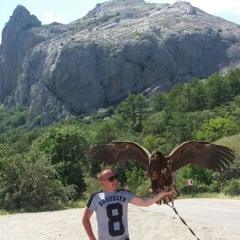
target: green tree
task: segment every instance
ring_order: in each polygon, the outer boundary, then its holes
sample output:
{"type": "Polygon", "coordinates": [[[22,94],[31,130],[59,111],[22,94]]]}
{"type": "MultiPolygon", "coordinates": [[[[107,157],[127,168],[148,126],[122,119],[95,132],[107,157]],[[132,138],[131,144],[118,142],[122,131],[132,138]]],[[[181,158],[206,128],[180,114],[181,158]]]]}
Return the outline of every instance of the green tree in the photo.
{"type": "Polygon", "coordinates": [[[96,130],[96,140],[97,144],[104,144],[109,143],[115,139],[116,137],[116,129],[112,120],[107,120],[109,121],[105,121],[102,123],[100,125],[96,130]]]}
{"type": "Polygon", "coordinates": [[[187,96],[183,94],[184,92],[184,85],[178,83],[178,84],[175,85],[168,94],[167,97],[167,111],[180,112],[186,112],[188,104],[187,105],[188,101],[189,100],[185,97],[187,96]]]}
{"type": "Polygon", "coordinates": [[[129,122],[129,127],[135,129],[135,131],[140,132],[142,131],[142,122],[148,115],[149,109],[148,111],[149,103],[146,97],[145,97],[141,94],[136,95],[130,94],[126,99],[125,101],[120,104],[117,110],[118,114],[122,117],[122,119],[129,122]]]}
{"type": "Polygon", "coordinates": [[[0,172],[1,179],[0,198],[1,207],[9,211],[19,210],[32,211],[56,209],[62,208],[68,201],[74,197],[75,191],[72,186],[63,186],[61,182],[55,179],[56,172],[54,168],[51,164],[47,155],[41,153],[36,151],[32,152],[32,151],[27,154],[23,155],[18,154],[1,160],[1,165],[4,170],[0,172]]]}
{"type": "Polygon", "coordinates": [[[167,104],[167,93],[161,92],[157,94],[156,94],[153,99],[152,103],[153,111],[156,112],[161,112],[167,104]]]}
{"type": "Polygon", "coordinates": [[[238,69],[234,69],[230,70],[226,76],[227,79],[229,84],[231,95],[232,93],[232,97],[234,97],[240,95],[240,68],[236,68],[238,69]]]}
{"type": "Polygon", "coordinates": [[[152,114],[144,121],[143,126],[143,133],[146,135],[151,134],[149,135],[154,135],[163,134],[166,130],[169,119],[168,120],[167,115],[165,111],[161,111],[161,112],[154,113],[152,114]]]}
{"type": "Polygon", "coordinates": [[[143,146],[150,152],[152,152],[158,149],[159,147],[159,142],[157,136],[149,135],[147,136],[143,139],[143,146]]]}
{"type": "Polygon", "coordinates": [[[198,79],[192,79],[184,88],[184,93],[183,93],[187,99],[187,111],[190,112],[202,110],[206,107],[206,95],[204,86],[203,82],[198,79]]]}
{"type": "Polygon", "coordinates": [[[196,134],[197,139],[206,141],[213,142],[225,136],[225,137],[228,136],[235,134],[237,132],[239,132],[239,127],[236,123],[231,120],[227,118],[217,117],[219,118],[211,119],[202,125],[199,130],[197,130],[195,136],[196,134]]]}
{"type": "Polygon", "coordinates": [[[209,187],[208,187],[212,182],[213,177],[212,176],[212,171],[208,169],[199,168],[198,166],[194,165],[188,165],[178,170],[177,174],[176,183],[178,189],[183,193],[188,193],[188,187],[186,184],[186,180],[191,179],[193,180],[194,188],[195,189],[194,191],[202,192],[208,191],[209,187]]]}
{"type": "Polygon", "coordinates": [[[213,176],[213,180],[216,181],[216,185],[217,185],[219,190],[228,185],[230,180],[235,179],[240,179],[240,160],[238,156],[237,156],[234,161],[233,164],[231,164],[230,168],[228,168],[225,170],[221,172],[214,173],[213,176]]]}
{"type": "Polygon", "coordinates": [[[126,173],[127,181],[127,185],[132,192],[135,193],[136,193],[138,187],[142,185],[147,179],[147,177],[144,170],[140,169],[139,169],[136,167],[134,167],[132,171],[128,171],[127,169],[126,173]]]}
{"type": "Polygon", "coordinates": [[[214,73],[206,80],[205,85],[207,101],[206,100],[207,106],[211,109],[213,109],[215,107],[225,103],[230,100],[231,100],[231,97],[229,85],[227,82],[227,79],[217,73],[214,73]]]}
{"type": "Polygon", "coordinates": [[[123,120],[130,120],[131,124],[136,124],[136,118],[137,120],[136,113],[136,108],[137,110],[135,99],[135,95],[131,94],[126,98],[126,100],[121,103],[120,104],[117,109],[117,111],[121,116],[123,120]]]}
{"type": "Polygon", "coordinates": [[[239,196],[240,194],[240,179],[232,179],[228,182],[227,187],[226,185],[223,189],[223,191],[226,195],[235,196],[239,196]]]}
{"type": "Polygon", "coordinates": [[[44,135],[37,140],[33,147],[51,156],[51,162],[55,167],[57,171],[58,177],[65,186],[70,185],[74,185],[77,193],[77,197],[81,197],[86,188],[83,176],[83,170],[90,170],[90,162],[88,158],[89,144],[86,140],[81,133],[81,129],[76,126],[72,125],[67,126],[63,126],[60,128],[52,128],[44,135]]]}
{"type": "Polygon", "coordinates": [[[136,130],[139,132],[143,131],[142,130],[142,123],[144,119],[148,116],[149,111],[148,107],[149,109],[149,103],[146,97],[145,98],[142,94],[138,94],[136,97],[136,103],[137,109],[136,113],[138,117],[138,122],[136,130]]]}

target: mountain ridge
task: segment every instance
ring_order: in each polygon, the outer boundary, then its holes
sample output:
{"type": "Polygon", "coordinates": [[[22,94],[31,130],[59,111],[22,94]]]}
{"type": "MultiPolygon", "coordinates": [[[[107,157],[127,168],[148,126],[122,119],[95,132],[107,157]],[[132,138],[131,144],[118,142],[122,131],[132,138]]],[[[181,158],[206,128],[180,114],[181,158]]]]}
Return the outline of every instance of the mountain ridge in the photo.
{"type": "Polygon", "coordinates": [[[207,13],[187,2],[179,1],[172,4],[163,4],[147,3],[142,0],[113,0],[97,5],[87,15],[68,24],[55,23],[44,25],[23,6],[18,5],[2,33],[2,43],[0,47],[0,100],[8,107],[28,106],[30,111],[28,121],[29,128],[39,125],[48,125],[61,119],[81,114],[87,114],[120,101],[131,93],[139,93],[147,90],[152,94],[161,91],[168,91],[177,83],[185,83],[195,77],[203,79],[216,72],[224,74],[231,69],[240,67],[240,29],[238,25],[207,13]]]}

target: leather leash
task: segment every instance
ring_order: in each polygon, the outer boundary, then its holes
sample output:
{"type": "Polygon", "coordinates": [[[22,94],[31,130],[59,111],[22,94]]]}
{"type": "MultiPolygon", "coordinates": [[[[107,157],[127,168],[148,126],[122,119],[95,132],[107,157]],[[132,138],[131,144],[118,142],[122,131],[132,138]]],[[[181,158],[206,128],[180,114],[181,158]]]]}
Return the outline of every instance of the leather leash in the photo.
{"type": "Polygon", "coordinates": [[[200,240],[193,231],[187,224],[179,215],[175,207],[173,202],[172,201],[172,206],[170,206],[166,201],[165,204],[166,204],[173,209],[176,214],[178,215],[181,220],[188,228],[193,235],[199,240],[200,240]]]}

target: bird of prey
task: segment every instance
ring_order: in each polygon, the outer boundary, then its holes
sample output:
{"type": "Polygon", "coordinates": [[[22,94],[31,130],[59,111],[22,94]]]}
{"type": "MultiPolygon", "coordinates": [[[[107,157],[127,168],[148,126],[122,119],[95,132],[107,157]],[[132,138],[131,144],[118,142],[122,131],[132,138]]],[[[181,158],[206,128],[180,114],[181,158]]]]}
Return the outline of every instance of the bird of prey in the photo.
{"type": "Polygon", "coordinates": [[[165,156],[159,151],[156,151],[151,154],[142,146],[132,141],[117,141],[110,144],[106,144],[94,146],[91,150],[92,157],[105,165],[115,165],[126,162],[128,160],[134,160],[146,166],[147,170],[147,175],[151,181],[151,186],[150,190],[152,196],[173,185],[175,190],[172,194],[161,199],[156,204],[163,204],[172,202],[180,195],[175,186],[173,174],[179,169],[189,164],[194,164],[202,168],[206,168],[215,171],[221,171],[226,169],[232,163],[235,156],[233,151],[229,148],[225,146],[213,144],[202,141],[188,141],[184,142],[175,148],[169,155],[165,156]]]}

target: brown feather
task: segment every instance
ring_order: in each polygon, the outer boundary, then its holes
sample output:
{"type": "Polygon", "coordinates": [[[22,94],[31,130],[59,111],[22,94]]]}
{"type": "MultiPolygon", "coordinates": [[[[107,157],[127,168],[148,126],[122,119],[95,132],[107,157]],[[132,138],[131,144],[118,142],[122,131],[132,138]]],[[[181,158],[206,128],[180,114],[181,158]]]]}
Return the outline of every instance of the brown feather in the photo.
{"type": "Polygon", "coordinates": [[[175,187],[173,179],[173,173],[177,170],[189,164],[194,164],[200,167],[210,169],[216,171],[221,171],[229,167],[235,157],[234,153],[230,148],[201,141],[188,141],[184,142],[175,148],[168,156],[164,156],[161,152],[157,151],[150,154],[143,146],[131,141],[120,141],[118,142],[114,142],[110,144],[106,144],[93,147],[91,151],[93,158],[102,163],[109,165],[114,165],[131,160],[137,161],[147,167],[147,174],[151,181],[151,193],[154,195],[167,188],[170,186],[174,186],[175,191],[169,196],[164,197],[157,202],[159,204],[171,202],[175,200],[180,195],[175,187]]]}
{"type": "Polygon", "coordinates": [[[234,158],[234,154],[232,150],[227,147],[219,145],[211,144],[207,142],[193,141],[188,141],[183,143],[173,150],[169,155],[170,162],[172,170],[175,171],[186,165],[191,163],[203,168],[207,168],[215,171],[219,171],[223,170],[232,163],[234,158]]]}
{"type": "Polygon", "coordinates": [[[119,142],[114,142],[110,144],[99,145],[94,147],[91,149],[91,153],[94,159],[105,164],[112,165],[116,165],[116,164],[125,162],[129,160],[132,160],[137,161],[147,167],[149,163],[150,156],[151,156],[149,152],[143,147],[136,143],[131,141],[126,141],[122,142],[118,141],[119,142]]]}

